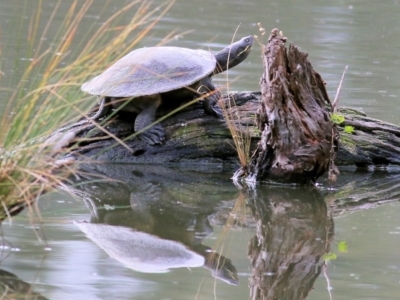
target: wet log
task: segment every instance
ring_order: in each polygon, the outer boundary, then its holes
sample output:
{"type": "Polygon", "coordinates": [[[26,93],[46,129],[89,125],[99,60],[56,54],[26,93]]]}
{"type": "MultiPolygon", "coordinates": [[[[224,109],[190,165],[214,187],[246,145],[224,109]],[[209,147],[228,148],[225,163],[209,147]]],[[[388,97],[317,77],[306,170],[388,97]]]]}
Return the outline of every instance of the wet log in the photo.
{"type": "MultiPolygon", "coordinates": [[[[99,126],[87,120],[81,121],[76,126],[72,125],[59,132],[66,136],[69,132],[77,132],[74,139],[70,141],[70,146],[79,141],[79,144],[71,147],[68,155],[78,160],[84,160],[125,163],[150,163],[165,164],[176,163],[205,165],[210,164],[233,165],[237,167],[238,160],[232,137],[224,121],[212,117],[204,114],[201,105],[195,105],[190,109],[180,112],[162,122],[167,134],[167,140],[164,145],[148,146],[136,137],[128,138],[125,142],[131,150],[116,142],[114,138],[101,130],[99,126]]],[[[341,139],[336,161],[336,165],[343,166],[353,165],[360,167],[388,165],[400,165],[400,127],[383,121],[371,118],[361,111],[350,108],[339,108],[338,112],[346,119],[338,127],[341,139]],[[350,133],[344,132],[344,126],[354,126],[354,131],[350,133]]],[[[224,96],[224,104],[235,99],[236,106],[229,109],[230,113],[240,115],[239,121],[235,121],[236,125],[251,138],[253,150],[260,139],[260,132],[256,126],[255,115],[261,99],[261,94],[257,92],[240,92],[224,96]]],[[[132,122],[120,119],[114,119],[105,126],[107,130],[120,139],[124,139],[134,134],[132,122]]]]}
{"type": "MultiPolygon", "coordinates": [[[[128,138],[125,142],[131,150],[116,142],[114,138],[100,129],[99,125],[86,120],[80,121],[78,126],[73,124],[59,133],[66,135],[71,132],[77,132],[74,139],[70,141],[70,146],[79,141],[79,144],[70,147],[68,156],[80,160],[125,163],[187,164],[198,165],[218,164],[237,167],[238,160],[232,137],[224,121],[205,115],[201,105],[195,105],[191,108],[180,112],[161,122],[167,133],[167,140],[164,145],[148,146],[136,137],[128,138]],[[92,139],[87,139],[88,135],[92,139]]],[[[355,109],[342,107],[337,110],[346,120],[337,126],[340,134],[340,145],[336,160],[338,166],[352,166],[362,167],[388,165],[400,165],[400,126],[371,118],[361,111],[355,109]],[[354,131],[350,133],[344,132],[344,126],[354,126],[354,131]]],[[[228,109],[230,113],[240,115],[239,121],[235,121],[236,125],[251,138],[253,150],[260,139],[260,132],[256,126],[255,115],[261,100],[261,94],[257,92],[238,92],[224,96],[224,104],[235,99],[236,106],[228,109]]],[[[124,139],[134,134],[132,122],[120,119],[114,119],[105,126],[107,130],[120,139],[124,139]]]]}
{"type": "Polygon", "coordinates": [[[336,162],[339,165],[354,165],[358,167],[396,165],[400,165],[400,126],[395,125],[384,121],[371,118],[361,111],[350,108],[338,108],[338,113],[344,117],[344,121],[338,127],[340,134],[340,147],[336,162]],[[354,130],[351,132],[345,132],[345,126],[351,126],[354,130]]]}
{"type": "MultiPolygon", "coordinates": [[[[57,139],[61,142],[66,135],[69,139],[69,156],[79,160],[88,160],[106,162],[149,164],[197,164],[206,165],[213,164],[237,166],[237,153],[235,149],[231,134],[225,121],[205,114],[201,101],[161,121],[166,134],[166,141],[161,145],[152,146],[142,141],[135,135],[134,130],[133,118],[128,119],[118,115],[113,119],[104,124],[98,124],[90,120],[81,120],[60,130],[57,139]],[[123,142],[116,141],[116,138],[123,142]]],[[[243,92],[226,95],[221,102],[229,116],[235,116],[234,125],[251,137],[254,146],[258,140],[259,132],[255,124],[255,113],[259,104],[259,93],[243,92]]],[[[166,112],[161,110],[156,117],[161,118],[166,112]]]]}

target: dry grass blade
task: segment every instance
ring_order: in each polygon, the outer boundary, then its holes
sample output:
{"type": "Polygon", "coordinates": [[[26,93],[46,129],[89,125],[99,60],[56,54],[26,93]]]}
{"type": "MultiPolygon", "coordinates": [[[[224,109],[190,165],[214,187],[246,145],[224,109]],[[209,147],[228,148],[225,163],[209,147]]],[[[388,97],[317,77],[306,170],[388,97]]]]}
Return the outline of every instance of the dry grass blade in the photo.
{"type": "Polygon", "coordinates": [[[344,70],[338,87],[336,93],[333,103],[332,102],[333,112],[337,111],[336,110],[338,105],[339,97],[343,82],[344,82],[344,78],[346,73],[348,69],[348,65],[346,65],[344,70]]]}
{"type": "MultiPolygon", "coordinates": [[[[241,127],[240,114],[235,112],[237,108],[234,97],[229,97],[227,100],[227,106],[221,105],[222,109],[228,128],[230,131],[234,143],[234,147],[237,152],[240,165],[243,169],[247,166],[250,160],[250,152],[251,140],[249,130],[241,127]]],[[[229,68],[226,72],[226,87],[227,93],[229,96],[229,81],[230,83],[229,74],[229,68]]],[[[231,41],[232,44],[234,40],[240,25],[236,29],[231,41]]]]}
{"type": "Polygon", "coordinates": [[[224,115],[229,129],[231,133],[234,144],[234,148],[235,148],[237,152],[240,165],[243,169],[247,166],[250,160],[250,152],[251,140],[249,132],[245,128],[244,130],[239,127],[241,122],[239,114],[234,113],[236,105],[230,103],[234,103],[234,99],[230,98],[228,101],[229,105],[228,110],[224,109],[224,115]]]}

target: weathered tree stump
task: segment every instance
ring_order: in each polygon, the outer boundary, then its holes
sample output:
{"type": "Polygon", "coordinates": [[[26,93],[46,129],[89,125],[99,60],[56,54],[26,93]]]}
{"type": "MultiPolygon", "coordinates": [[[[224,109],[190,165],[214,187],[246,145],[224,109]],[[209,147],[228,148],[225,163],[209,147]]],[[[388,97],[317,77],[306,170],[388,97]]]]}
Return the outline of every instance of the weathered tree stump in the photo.
{"type": "Polygon", "coordinates": [[[337,151],[338,140],[335,126],[331,120],[329,109],[331,105],[324,83],[319,74],[315,72],[307,58],[307,54],[299,50],[291,44],[287,50],[285,46],[286,38],[279,35],[278,30],[274,29],[270,35],[268,44],[263,47],[263,53],[264,73],[261,79],[262,102],[257,114],[258,127],[262,132],[261,138],[248,166],[244,166],[234,176],[244,178],[248,181],[253,182],[261,180],[269,180],[302,183],[315,182],[328,168],[331,161],[331,150],[337,151]]]}

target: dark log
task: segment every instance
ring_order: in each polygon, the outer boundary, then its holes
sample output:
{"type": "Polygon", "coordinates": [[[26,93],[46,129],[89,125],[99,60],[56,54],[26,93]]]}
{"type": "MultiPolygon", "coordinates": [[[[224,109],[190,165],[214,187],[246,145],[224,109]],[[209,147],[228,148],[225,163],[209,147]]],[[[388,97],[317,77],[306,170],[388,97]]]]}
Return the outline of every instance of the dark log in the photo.
{"type": "Polygon", "coordinates": [[[396,165],[400,165],[400,127],[383,121],[367,117],[365,113],[349,108],[339,108],[338,113],[342,114],[345,118],[344,122],[339,124],[340,140],[340,147],[336,162],[339,165],[355,165],[359,167],[364,167],[374,165],[387,165],[391,164],[396,165]],[[345,126],[352,126],[355,130],[350,133],[344,132],[345,126]]]}
{"type": "MultiPolygon", "coordinates": [[[[238,160],[233,141],[225,122],[204,114],[201,105],[196,105],[189,111],[182,111],[162,122],[167,134],[168,139],[164,145],[158,146],[149,146],[134,137],[127,140],[126,144],[131,147],[132,151],[127,150],[124,146],[120,145],[112,138],[89,121],[84,121],[79,125],[63,131],[64,133],[80,129],[75,139],[71,141],[71,145],[76,141],[81,141],[80,145],[70,149],[70,156],[80,160],[93,160],[105,162],[134,163],[155,163],[159,164],[178,163],[204,165],[211,164],[233,164],[237,166],[238,160]],[[84,140],[90,132],[93,140],[84,140]]],[[[336,161],[336,165],[343,166],[354,165],[360,167],[391,164],[400,165],[400,126],[388,123],[368,117],[361,111],[349,108],[339,108],[338,112],[345,117],[345,121],[338,125],[341,141],[336,161]],[[348,125],[355,126],[353,133],[344,133],[343,128],[348,125]]],[[[241,92],[225,95],[225,100],[234,98],[237,105],[228,111],[235,111],[240,117],[241,122],[235,123],[251,136],[253,148],[260,139],[260,131],[256,128],[255,116],[260,100],[260,92],[241,92]]],[[[105,127],[116,136],[122,139],[134,133],[132,122],[115,119],[105,127]]]]}
{"type": "Polygon", "coordinates": [[[24,281],[20,278],[14,274],[0,268],[0,286],[2,290],[2,299],[24,299],[45,300],[49,299],[40,294],[33,291],[35,289],[33,284],[24,281]]]}
{"type": "MultiPolygon", "coordinates": [[[[57,134],[75,137],[69,141],[72,146],[69,155],[77,159],[81,159],[108,162],[114,162],[162,164],[222,164],[237,165],[237,155],[231,134],[224,120],[205,114],[202,103],[200,102],[184,109],[162,121],[161,123],[165,130],[167,139],[163,145],[151,146],[134,136],[133,121],[118,117],[103,125],[104,129],[97,124],[90,120],[82,120],[62,130],[57,134]],[[124,140],[125,146],[117,142],[114,137],[124,140]]],[[[253,144],[257,143],[258,130],[255,126],[255,112],[258,106],[259,98],[259,93],[244,92],[227,95],[222,101],[222,105],[226,107],[227,114],[240,115],[240,121],[235,121],[235,126],[247,132],[253,139],[253,144]]],[[[158,117],[162,117],[162,111],[158,117]]]]}

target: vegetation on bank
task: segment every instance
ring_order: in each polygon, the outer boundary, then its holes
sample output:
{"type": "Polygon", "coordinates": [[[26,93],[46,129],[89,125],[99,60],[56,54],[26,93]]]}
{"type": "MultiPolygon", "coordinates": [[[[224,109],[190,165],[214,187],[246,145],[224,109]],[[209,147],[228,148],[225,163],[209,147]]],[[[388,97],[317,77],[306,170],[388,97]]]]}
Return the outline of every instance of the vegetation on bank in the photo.
{"type": "MultiPolygon", "coordinates": [[[[75,0],[70,3],[66,12],[64,2],[58,1],[52,13],[43,27],[44,18],[41,13],[45,1],[39,1],[36,9],[27,23],[15,24],[21,34],[26,34],[27,47],[22,45],[24,57],[28,59],[18,85],[14,88],[10,98],[3,101],[8,103],[1,119],[0,152],[0,220],[18,213],[26,204],[30,207],[41,194],[63,184],[64,180],[73,172],[73,168],[66,166],[59,168],[57,157],[45,143],[47,135],[66,123],[82,118],[93,104],[93,98],[80,92],[80,85],[90,77],[107,67],[110,63],[118,59],[133,49],[143,37],[147,35],[173,4],[175,0],[168,0],[157,6],[149,1],[135,0],[111,15],[107,14],[109,3],[104,6],[100,15],[89,28],[82,22],[89,13],[94,1],[90,0],[81,1],[75,0]],[[64,18],[53,39],[49,41],[50,31],[54,31],[54,20],[64,18]]],[[[164,41],[173,36],[173,32],[164,41]]],[[[19,67],[23,63],[17,61],[19,67]]],[[[0,88],[6,91],[6,86],[0,88]]]]}

